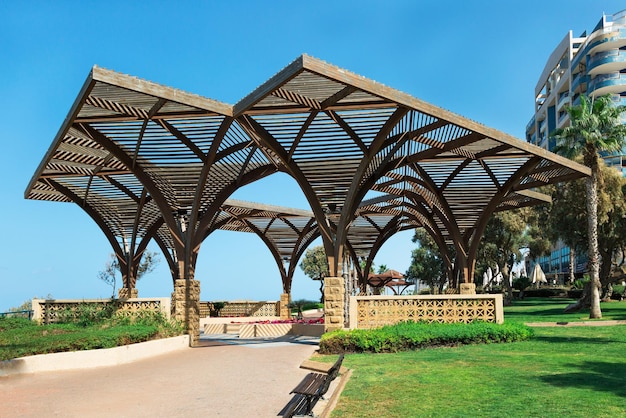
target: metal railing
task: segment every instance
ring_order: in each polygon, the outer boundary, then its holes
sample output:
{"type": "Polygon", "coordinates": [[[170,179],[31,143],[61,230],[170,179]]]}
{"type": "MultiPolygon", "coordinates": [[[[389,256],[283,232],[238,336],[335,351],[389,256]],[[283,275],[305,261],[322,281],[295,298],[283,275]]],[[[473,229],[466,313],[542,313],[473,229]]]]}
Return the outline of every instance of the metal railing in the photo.
{"type": "Polygon", "coordinates": [[[20,311],[0,312],[0,317],[21,317],[29,319],[27,320],[32,320],[33,316],[33,310],[18,310],[20,311]]]}

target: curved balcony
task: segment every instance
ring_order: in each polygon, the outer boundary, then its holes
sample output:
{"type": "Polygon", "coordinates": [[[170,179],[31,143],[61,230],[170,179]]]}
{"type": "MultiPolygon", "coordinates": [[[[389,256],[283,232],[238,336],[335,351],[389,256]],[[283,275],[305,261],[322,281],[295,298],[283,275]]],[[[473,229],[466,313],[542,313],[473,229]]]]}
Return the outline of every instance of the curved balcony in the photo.
{"type": "Polygon", "coordinates": [[[582,75],[582,73],[577,73],[572,80],[571,85],[571,90],[574,91],[576,90],[578,86],[582,83],[587,83],[590,77],[586,75],[582,75]]]}
{"type": "Polygon", "coordinates": [[[587,46],[584,47],[584,53],[587,54],[594,52],[600,52],[614,49],[618,49],[623,46],[626,46],[626,28],[621,28],[617,29],[612,27],[610,28],[602,29],[591,35],[587,46]]]}
{"type": "Polygon", "coordinates": [[[529,132],[535,131],[536,126],[535,125],[536,121],[536,117],[534,114],[526,126],[526,133],[531,133],[529,132]]]}
{"type": "Polygon", "coordinates": [[[618,50],[612,50],[600,52],[595,55],[589,60],[587,69],[590,75],[595,75],[610,72],[616,72],[622,69],[626,68],[626,51],[618,50]]]}
{"type": "Polygon", "coordinates": [[[608,94],[618,94],[626,88],[626,74],[622,74],[618,72],[614,73],[606,74],[597,76],[591,80],[588,86],[588,94],[593,94],[594,96],[608,94]]]}

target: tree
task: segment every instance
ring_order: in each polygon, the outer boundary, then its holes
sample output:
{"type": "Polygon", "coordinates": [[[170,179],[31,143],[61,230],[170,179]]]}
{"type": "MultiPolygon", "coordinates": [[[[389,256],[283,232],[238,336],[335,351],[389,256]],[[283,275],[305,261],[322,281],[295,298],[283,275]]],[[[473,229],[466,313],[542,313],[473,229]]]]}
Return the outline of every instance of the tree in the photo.
{"type": "Polygon", "coordinates": [[[586,179],[586,194],[589,268],[591,281],[591,297],[590,318],[601,318],[599,264],[597,205],[598,195],[597,191],[601,180],[599,167],[600,153],[621,151],[626,142],[626,126],[622,124],[620,116],[626,110],[625,106],[614,106],[610,94],[593,99],[581,94],[580,99],[580,105],[566,107],[570,120],[570,126],[554,131],[553,136],[557,141],[555,150],[562,155],[571,158],[582,155],[583,163],[591,169],[591,176],[586,179]]]}
{"type": "Polygon", "coordinates": [[[586,225],[586,200],[585,181],[577,180],[563,184],[558,187],[551,188],[552,203],[547,211],[547,216],[543,219],[545,223],[544,228],[547,237],[553,242],[560,241],[570,248],[569,268],[570,272],[569,282],[573,283],[575,279],[576,261],[576,253],[580,253],[586,250],[588,242],[587,234],[587,230],[580,225],[586,225]]]}
{"type": "Polygon", "coordinates": [[[314,280],[320,280],[321,301],[323,302],[323,278],[329,275],[329,271],[328,260],[323,246],[317,246],[307,250],[299,266],[307,276],[314,280]]]}
{"type": "Polygon", "coordinates": [[[413,250],[411,256],[411,264],[405,274],[405,278],[409,281],[415,282],[418,280],[428,285],[434,293],[440,293],[447,280],[445,265],[444,261],[436,244],[432,237],[426,233],[424,229],[416,229],[412,241],[418,244],[418,248],[413,250]]]}
{"type": "Polygon", "coordinates": [[[525,233],[527,229],[527,221],[530,212],[528,208],[520,209],[494,213],[491,217],[485,229],[479,250],[479,258],[482,262],[487,263],[483,268],[489,265],[498,265],[501,269],[504,284],[507,292],[506,297],[508,303],[512,300],[512,291],[510,275],[515,262],[521,260],[520,248],[524,247],[527,241],[525,233]]]}
{"type": "MultiPolygon", "coordinates": [[[[100,271],[97,276],[98,278],[107,284],[112,287],[112,298],[115,298],[115,294],[117,278],[117,274],[120,273],[120,265],[115,254],[110,254],[109,260],[105,263],[104,270],[100,271]]],[[[153,271],[159,263],[160,261],[156,252],[145,251],[142,256],[142,258],[137,268],[136,279],[138,280],[144,275],[153,271]]]]}
{"type": "MultiPolygon", "coordinates": [[[[626,190],[626,180],[618,170],[605,166],[603,162],[599,160],[599,167],[602,187],[598,188],[598,205],[597,209],[598,229],[598,247],[600,255],[599,279],[603,289],[602,299],[608,299],[612,290],[611,284],[624,278],[620,267],[624,262],[624,257],[626,241],[626,204],[624,197],[626,190]]],[[[586,224],[586,185],[584,179],[569,182],[558,188],[551,190],[552,203],[545,212],[540,215],[542,228],[545,232],[547,237],[554,242],[560,240],[570,248],[570,275],[573,275],[575,268],[575,253],[585,251],[588,244],[588,230],[579,226],[586,224]]],[[[578,310],[590,306],[591,289],[587,289],[577,303],[569,306],[568,311],[578,310]]],[[[570,282],[575,281],[570,276],[570,282]]]]}

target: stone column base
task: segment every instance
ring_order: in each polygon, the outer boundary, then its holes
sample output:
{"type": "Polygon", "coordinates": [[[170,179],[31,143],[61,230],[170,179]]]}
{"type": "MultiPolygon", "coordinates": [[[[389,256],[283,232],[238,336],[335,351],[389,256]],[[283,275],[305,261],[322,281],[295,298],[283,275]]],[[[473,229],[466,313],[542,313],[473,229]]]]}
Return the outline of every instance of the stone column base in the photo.
{"type": "Polygon", "coordinates": [[[138,296],[138,289],[134,288],[120,288],[118,291],[118,298],[121,299],[137,298],[138,296]]]}
{"type": "Polygon", "coordinates": [[[324,316],[325,332],[331,331],[344,328],[344,296],[345,292],[344,279],[343,277],[326,277],[324,280],[324,316]]]}
{"type": "Polygon", "coordinates": [[[279,315],[281,320],[287,320],[291,317],[289,305],[290,299],[290,294],[288,293],[284,293],[280,295],[279,315]]]}
{"type": "Polygon", "coordinates": [[[174,288],[172,295],[172,315],[173,319],[180,321],[184,324],[185,329],[190,338],[190,346],[196,346],[199,339],[200,326],[199,321],[200,282],[195,280],[180,279],[175,281],[174,288]]]}
{"type": "Polygon", "coordinates": [[[460,289],[459,287],[460,293],[461,294],[476,294],[476,288],[475,283],[460,283],[460,289]]]}

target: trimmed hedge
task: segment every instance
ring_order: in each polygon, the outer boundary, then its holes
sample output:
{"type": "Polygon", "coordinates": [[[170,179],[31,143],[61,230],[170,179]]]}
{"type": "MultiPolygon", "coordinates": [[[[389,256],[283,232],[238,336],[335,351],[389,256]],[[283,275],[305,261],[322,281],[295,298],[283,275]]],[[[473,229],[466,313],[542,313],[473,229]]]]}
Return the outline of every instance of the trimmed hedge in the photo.
{"type": "Polygon", "coordinates": [[[482,322],[476,322],[468,324],[448,324],[417,322],[409,321],[390,326],[367,330],[358,329],[346,331],[340,330],[325,334],[320,339],[320,353],[327,354],[372,352],[377,353],[394,352],[441,346],[456,346],[464,344],[492,343],[509,342],[525,340],[533,335],[532,329],[520,323],[512,323],[498,324],[482,322]]]}

